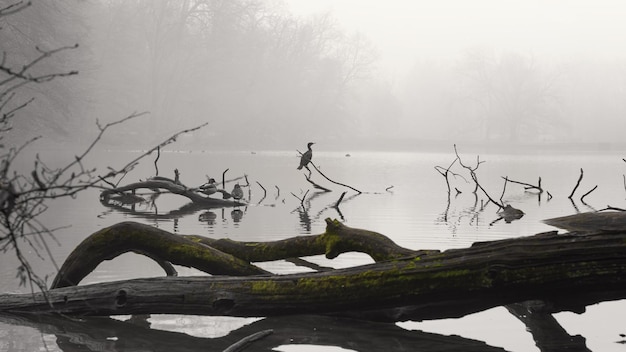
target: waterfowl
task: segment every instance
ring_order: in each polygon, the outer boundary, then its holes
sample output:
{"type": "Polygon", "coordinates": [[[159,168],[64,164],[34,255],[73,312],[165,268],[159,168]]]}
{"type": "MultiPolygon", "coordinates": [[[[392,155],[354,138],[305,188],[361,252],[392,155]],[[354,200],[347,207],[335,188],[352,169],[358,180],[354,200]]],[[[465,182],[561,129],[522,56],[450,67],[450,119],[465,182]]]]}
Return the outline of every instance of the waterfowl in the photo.
{"type": "Polygon", "coordinates": [[[231,197],[232,196],[234,200],[238,201],[242,199],[243,197],[243,191],[239,184],[237,182],[234,187],[231,193],[231,197]]]}
{"type": "Polygon", "coordinates": [[[302,155],[300,160],[300,164],[297,169],[299,170],[305,167],[308,169],[308,163],[311,162],[312,158],[312,150],[311,146],[316,143],[310,142],[307,145],[308,150],[303,154],[302,155]]]}
{"type": "Polygon", "coordinates": [[[199,187],[202,192],[203,193],[207,195],[207,196],[217,192],[217,187],[215,184],[216,181],[212,178],[210,178],[208,182],[199,187]]]}

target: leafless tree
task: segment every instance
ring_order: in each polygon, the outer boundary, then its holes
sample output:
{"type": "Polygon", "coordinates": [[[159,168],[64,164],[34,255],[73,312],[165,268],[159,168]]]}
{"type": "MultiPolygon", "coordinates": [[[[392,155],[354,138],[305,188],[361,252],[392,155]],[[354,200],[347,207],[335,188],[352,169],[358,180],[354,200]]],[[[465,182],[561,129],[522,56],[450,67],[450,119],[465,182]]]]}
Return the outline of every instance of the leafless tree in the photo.
{"type": "MultiPolygon", "coordinates": [[[[133,113],[119,120],[102,125],[96,121],[99,132],[95,139],[80,153],[61,168],[50,168],[45,161],[36,155],[31,172],[24,172],[15,168],[15,161],[22,156],[24,148],[36,142],[41,136],[30,139],[17,146],[9,146],[4,144],[5,137],[12,131],[12,121],[25,112],[25,108],[34,102],[34,98],[22,98],[22,88],[32,85],[44,85],[52,80],[77,74],[77,71],[46,73],[36,73],[38,65],[60,52],[75,48],[79,45],[70,45],[51,50],[44,50],[37,47],[38,55],[24,64],[10,65],[8,58],[12,54],[3,50],[0,54],[0,250],[3,254],[10,252],[14,253],[19,261],[18,276],[22,285],[30,284],[33,291],[36,287],[43,291],[47,290],[46,279],[36,275],[24,254],[26,249],[30,250],[40,257],[48,259],[56,266],[46,241],[54,238],[55,229],[49,228],[39,220],[41,214],[48,210],[49,202],[55,199],[76,196],[79,192],[91,188],[105,188],[112,184],[108,180],[127,173],[143,158],[161,147],[174,142],[178,135],[196,130],[206,124],[177,133],[143,154],[118,168],[108,167],[106,173],[101,173],[95,168],[87,168],[84,163],[88,155],[98,143],[103,135],[112,127],[145,114],[133,113]]],[[[30,2],[18,1],[0,8],[0,19],[23,10],[30,6],[30,2]]]]}

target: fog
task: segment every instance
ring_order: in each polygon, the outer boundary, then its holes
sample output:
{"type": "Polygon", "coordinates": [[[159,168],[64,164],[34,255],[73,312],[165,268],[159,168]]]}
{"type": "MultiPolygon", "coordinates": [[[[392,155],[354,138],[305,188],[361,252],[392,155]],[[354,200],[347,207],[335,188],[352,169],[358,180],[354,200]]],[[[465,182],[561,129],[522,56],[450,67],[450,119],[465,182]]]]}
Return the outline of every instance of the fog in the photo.
{"type": "Polygon", "coordinates": [[[63,72],[76,69],[81,74],[33,86],[20,94],[37,98],[14,122],[14,137],[25,138],[41,134],[58,143],[90,141],[97,132],[96,120],[110,123],[134,112],[149,111],[148,115],[130,121],[105,136],[104,144],[127,148],[146,148],[177,131],[207,122],[208,126],[179,140],[175,147],[208,150],[303,149],[307,141],[315,141],[320,149],[405,149],[412,150],[455,143],[487,143],[498,147],[586,149],[621,148],[626,127],[626,54],[624,42],[626,6],[615,0],[592,3],[585,1],[418,1],[298,0],[278,1],[242,0],[132,1],[59,0],[54,2],[37,1],[21,13],[1,19],[0,45],[7,62],[18,66],[37,56],[36,46],[49,50],[78,43],[78,48],[57,53],[32,69],[42,72],[63,72]]]}

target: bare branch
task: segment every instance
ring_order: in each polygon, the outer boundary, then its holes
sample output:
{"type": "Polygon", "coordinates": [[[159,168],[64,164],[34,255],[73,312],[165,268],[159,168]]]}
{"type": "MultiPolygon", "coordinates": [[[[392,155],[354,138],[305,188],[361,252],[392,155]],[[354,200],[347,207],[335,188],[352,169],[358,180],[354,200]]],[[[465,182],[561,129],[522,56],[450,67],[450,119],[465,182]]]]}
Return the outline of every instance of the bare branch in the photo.
{"type": "Polygon", "coordinates": [[[351,189],[355,191],[360,194],[362,192],[355,188],[345,184],[334,181],[329,178],[320,171],[312,161],[310,161],[309,164],[312,165],[317,172],[330,182],[335,184],[343,186],[351,189]]]}
{"type": "Polygon", "coordinates": [[[568,197],[569,199],[573,199],[572,198],[576,190],[579,186],[581,181],[583,178],[583,170],[581,167],[580,171],[580,175],[578,179],[576,184],[571,193],[568,197]]]}
{"type": "Polygon", "coordinates": [[[18,1],[18,2],[9,5],[4,7],[5,8],[0,8],[0,17],[1,17],[13,14],[23,10],[28,7],[32,5],[31,1],[26,2],[22,1],[18,1]]]}

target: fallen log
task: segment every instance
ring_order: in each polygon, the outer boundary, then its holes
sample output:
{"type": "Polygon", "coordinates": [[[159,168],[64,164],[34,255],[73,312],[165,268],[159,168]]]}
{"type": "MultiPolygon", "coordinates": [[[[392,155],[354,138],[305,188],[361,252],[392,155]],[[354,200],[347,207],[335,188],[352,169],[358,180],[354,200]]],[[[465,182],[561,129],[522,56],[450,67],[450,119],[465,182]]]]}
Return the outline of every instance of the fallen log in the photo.
{"type": "MultiPolygon", "coordinates": [[[[102,191],[100,195],[100,200],[105,202],[111,199],[112,195],[119,195],[129,191],[133,192],[139,189],[148,189],[153,190],[158,189],[162,189],[187,198],[196,204],[211,206],[242,206],[247,204],[239,201],[226,199],[212,198],[200,193],[194,188],[189,188],[184,185],[165,178],[153,179],[129,184],[115,188],[102,191]]],[[[224,197],[231,198],[230,194],[223,190],[218,190],[224,197]]]]}
{"type": "Polygon", "coordinates": [[[603,301],[626,298],[626,232],[587,234],[549,232],[528,237],[477,243],[468,248],[394,258],[367,265],[324,272],[284,275],[261,275],[241,277],[172,277],[139,279],[53,289],[44,294],[0,294],[0,312],[56,312],[72,315],[111,315],[163,313],[174,314],[219,315],[249,317],[303,314],[338,315],[384,321],[419,320],[458,317],[490,308],[530,300],[549,301],[554,312],[564,310],[583,312],[586,306],[603,301]]]}
{"type": "Polygon", "coordinates": [[[347,227],[338,221],[326,219],[327,225],[325,233],[319,235],[299,236],[283,240],[267,242],[240,242],[227,239],[216,240],[196,235],[176,235],[158,228],[134,222],[122,222],[96,232],[85,239],[72,251],[60,269],[51,286],[55,288],[78,285],[82,279],[95,269],[101,262],[112,259],[124,253],[133,252],[149,257],[165,268],[164,262],[195,268],[206,273],[217,275],[237,275],[242,276],[269,273],[249,263],[325,254],[330,260],[345,252],[354,251],[366,253],[377,261],[402,257],[410,255],[417,256],[433,252],[434,251],[414,251],[399,246],[385,236],[375,232],[347,227]]]}

